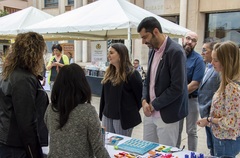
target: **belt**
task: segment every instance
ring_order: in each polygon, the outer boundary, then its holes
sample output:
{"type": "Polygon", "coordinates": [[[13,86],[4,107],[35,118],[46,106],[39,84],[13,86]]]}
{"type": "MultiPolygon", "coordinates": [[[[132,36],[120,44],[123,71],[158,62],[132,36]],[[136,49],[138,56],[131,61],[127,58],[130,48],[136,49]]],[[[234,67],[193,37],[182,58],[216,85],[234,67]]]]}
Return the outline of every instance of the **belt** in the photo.
{"type": "Polygon", "coordinates": [[[189,99],[193,98],[197,98],[198,96],[197,95],[189,94],[188,98],[189,96],[189,99]]]}

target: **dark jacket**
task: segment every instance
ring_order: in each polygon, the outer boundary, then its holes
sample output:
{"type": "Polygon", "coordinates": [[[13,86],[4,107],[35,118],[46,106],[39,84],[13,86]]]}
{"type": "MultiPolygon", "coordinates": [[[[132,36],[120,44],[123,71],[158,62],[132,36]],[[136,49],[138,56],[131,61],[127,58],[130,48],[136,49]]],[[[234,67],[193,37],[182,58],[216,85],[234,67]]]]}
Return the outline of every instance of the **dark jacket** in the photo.
{"type": "MultiPolygon", "coordinates": [[[[141,107],[141,103],[142,85],[142,80],[140,75],[138,71],[135,70],[133,74],[132,75],[128,77],[128,82],[125,82],[121,84],[118,95],[113,98],[109,98],[111,99],[120,101],[119,111],[121,124],[123,129],[125,130],[133,127],[141,123],[141,117],[139,111],[141,107]]],[[[105,93],[104,89],[105,85],[103,85],[103,86],[100,103],[100,105],[99,115],[101,121],[103,115],[103,111],[105,107],[105,95],[110,95],[105,93]]],[[[114,106],[116,105],[111,105],[114,106]]]]}
{"type": "Polygon", "coordinates": [[[32,74],[25,70],[18,68],[16,68],[10,76],[5,80],[0,80],[0,143],[4,144],[8,146],[17,147],[24,147],[29,158],[42,158],[43,156],[41,146],[48,146],[48,134],[46,126],[44,122],[44,114],[48,104],[48,98],[46,93],[43,89],[38,79],[32,74]]]}
{"type": "MultiPolygon", "coordinates": [[[[173,123],[178,121],[182,119],[187,116],[188,112],[188,97],[187,84],[186,61],[186,57],[185,53],[183,49],[180,45],[168,38],[167,41],[164,53],[163,54],[162,59],[159,64],[157,70],[156,74],[154,92],[155,90],[156,98],[151,102],[155,110],[160,112],[162,119],[165,123],[173,123]]],[[[155,52],[154,48],[149,55],[149,68],[147,73],[147,77],[144,83],[143,90],[143,95],[142,99],[146,99],[148,103],[150,102],[149,89],[150,78],[151,66],[152,62],[155,52]]]]}

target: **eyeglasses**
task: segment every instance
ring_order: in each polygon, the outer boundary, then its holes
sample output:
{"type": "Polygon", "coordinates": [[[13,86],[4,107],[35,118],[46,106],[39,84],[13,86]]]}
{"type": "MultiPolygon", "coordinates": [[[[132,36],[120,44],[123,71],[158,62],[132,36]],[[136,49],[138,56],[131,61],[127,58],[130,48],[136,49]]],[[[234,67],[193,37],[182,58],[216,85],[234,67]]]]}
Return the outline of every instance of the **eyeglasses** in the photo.
{"type": "Polygon", "coordinates": [[[197,39],[189,37],[188,35],[186,38],[185,36],[186,40],[190,41],[190,40],[195,43],[197,42],[197,39]]]}
{"type": "Polygon", "coordinates": [[[138,63],[132,63],[135,64],[140,64],[138,63]]]}
{"type": "Polygon", "coordinates": [[[202,48],[202,52],[205,53],[207,52],[207,49],[206,48],[202,48]]]}
{"type": "Polygon", "coordinates": [[[210,48],[208,51],[206,48],[202,48],[202,53],[205,54],[206,54],[210,51],[211,52],[210,48]]]}

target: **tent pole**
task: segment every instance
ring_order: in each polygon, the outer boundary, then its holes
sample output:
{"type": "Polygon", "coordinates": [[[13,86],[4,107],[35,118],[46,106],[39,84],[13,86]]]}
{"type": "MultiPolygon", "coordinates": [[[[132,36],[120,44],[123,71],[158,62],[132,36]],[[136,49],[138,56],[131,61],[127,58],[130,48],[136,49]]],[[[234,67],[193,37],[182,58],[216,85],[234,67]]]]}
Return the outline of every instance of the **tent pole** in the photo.
{"type": "Polygon", "coordinates": [[[129,56],[131,62],[133,60],[132,47],[131,34],[131,29],[129,25],[128,30],[128,44],[129,56]]]}

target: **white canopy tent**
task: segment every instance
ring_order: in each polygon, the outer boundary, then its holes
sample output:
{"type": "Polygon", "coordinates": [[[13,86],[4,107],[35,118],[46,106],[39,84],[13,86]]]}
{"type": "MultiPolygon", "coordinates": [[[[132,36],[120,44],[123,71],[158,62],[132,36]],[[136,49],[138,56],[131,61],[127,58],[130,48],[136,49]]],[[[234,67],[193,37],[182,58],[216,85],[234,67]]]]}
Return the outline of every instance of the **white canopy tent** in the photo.
{"type": "Polygon", "coordinates": [[[53,16],[42,11],[33,7],[29,7],[27,8],[17,12],[1,17],[0,20],[0,39],[10,39],[15,37],[20,31],[22,29],[28,26],[48,19],[53,17],[53,16]]]}
{"type": "Polygon", "coordinates": [[[60,39],[71,40],[89,40],[87,39],[94,40],[121,39],[126,39],[139,38],[136,28],[142,19],[148,16],[153,16],[158,19],[162,26],[163,32],[171,36],[181,37],[189,30],[158,16],[139,7],[125,0],[100,0],[73,10],[59,15],[47,20],[34,24],[23,29],[22,31],[35,31],[44,35],[45,39],[52,40],[60,39]]]}

